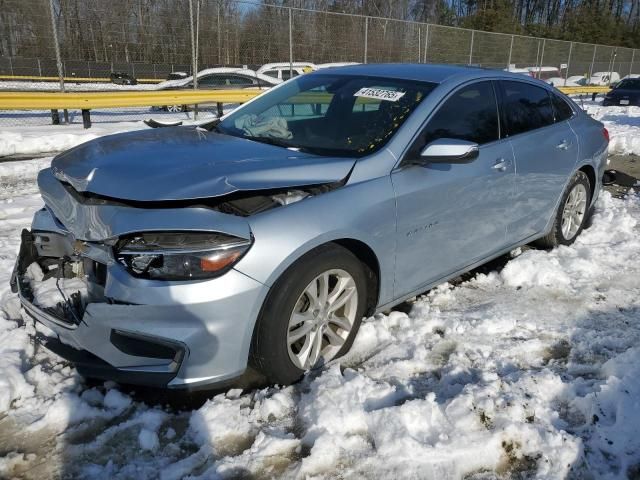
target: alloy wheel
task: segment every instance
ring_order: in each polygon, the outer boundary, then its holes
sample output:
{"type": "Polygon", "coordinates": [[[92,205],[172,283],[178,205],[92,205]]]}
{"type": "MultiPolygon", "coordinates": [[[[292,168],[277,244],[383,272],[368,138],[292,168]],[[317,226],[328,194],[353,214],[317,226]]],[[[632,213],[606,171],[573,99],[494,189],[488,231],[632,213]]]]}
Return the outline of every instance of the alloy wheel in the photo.
{"type": "Polygon", "coordinates": [[[308,370],[318,365],[328,362],[336,356],[349,336],[355,322],[358,303],[358,295],[356,283],[349,273],[341,269],[332,269],[322,273],[309,283],[299,297],[290,316],[287,333],[287,346],[290,359],[296,367],[302,370],[308,370]]]}
{"type": "Polygon", "coordinates": [[[587,192],[586,187],[582,184],[578,183],[573,187],[568,196],[563,209],[562,218],[561,229],[563,237],[567,240],[571,240],[577,233],[581,226],[585,216],[587,205],[587,192]]]}

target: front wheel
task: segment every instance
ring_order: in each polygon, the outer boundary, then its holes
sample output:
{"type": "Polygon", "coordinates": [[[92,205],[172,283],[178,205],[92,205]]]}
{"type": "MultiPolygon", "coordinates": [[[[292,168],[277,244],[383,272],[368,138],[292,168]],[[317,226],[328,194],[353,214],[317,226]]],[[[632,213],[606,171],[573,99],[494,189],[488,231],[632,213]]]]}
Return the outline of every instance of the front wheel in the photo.
{"type": "Polygon", "coordinates": [[[367,300],[367,283],[365,270],[359,260],[347,249],[335,244],[327,244],[314,250],[294,263],[273,286],[254,331],[251,353],[252,364],[272,382],[284,385],[293,383],[307,371],[317,368],[347,352],[352,344],[365,311],[367,300]]]}
{"type": "Polygon", "coordinates": [[[589,180],[586,174],[579,170],[573,177],[564,193],[558,208],[552,229],[546,236],[537,241],[540,246],[550,248],[562,245],[568,245],[572,244],[584,228],[588,218],[589,208],[591,201],[591,189],[589,180]]]}

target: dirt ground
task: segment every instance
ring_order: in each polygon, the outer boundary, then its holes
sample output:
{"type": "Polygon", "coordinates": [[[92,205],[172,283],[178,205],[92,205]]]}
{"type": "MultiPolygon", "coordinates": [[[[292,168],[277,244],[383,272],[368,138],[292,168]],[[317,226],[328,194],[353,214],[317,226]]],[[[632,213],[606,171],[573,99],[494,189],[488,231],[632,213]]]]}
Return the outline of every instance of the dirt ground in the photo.
{"type": "Polygon", "coordinates": [[[614,184],[604,187],[615,196],[622,196],[632,187],[640,188],[640,156],[626,155],[624,156],[613,156],[609,157],[610,163],[606,169],[616,171],[614,184]]]}

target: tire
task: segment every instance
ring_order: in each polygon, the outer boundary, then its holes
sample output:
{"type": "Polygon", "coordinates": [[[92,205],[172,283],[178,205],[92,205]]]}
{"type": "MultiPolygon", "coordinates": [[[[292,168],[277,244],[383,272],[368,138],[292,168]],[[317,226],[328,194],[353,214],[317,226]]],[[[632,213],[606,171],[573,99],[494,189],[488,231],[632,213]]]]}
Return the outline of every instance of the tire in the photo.
{"type": "Polygon", "coordinates": [[[330,243],[317,248],[303,256],[284,272],[272,287],[257,322],[252,339],[250,363],[273,384],[288,385],[300,379],[306,371],[321,367],[324,363],[344,355],[352,346],[367,305],[367,280],[365,267],[355,255],[339,245],[330,243]],[[307,358],[308,365],[301,365],[309,345],[318,345],[310,339],[317,337],[322,355],[313,363],[313,349],[307,358]],[[324,307],[317,307],[321,302],[312,301],[310,291],[318,291],[318,297],[323,299],[321,292],[326,290],[328,299],[324,307]],[[333,292],[336,298],[332,305],[338,305],[340,300],[346,299],[344,304],[331,313],[330,303],[333,292]],[[308,328],[313,329],[292,344],[292,339],[308,328]],[[345,285],[344,291],[338,295],[338,285],[345,285]],[[306,318],[301,324],[289,324],[302,318],[306,318]],[[341,328],[337,323],[348,327],[350,320],[350,329],[341,328]],[[323,282],[328,286],[322,289],[323,282]]]}
{"type": "Polygon", "coordinates": [[[536,241],[536,244],[544,248],[552,248],[562,245],[571,245],[582,231],[587,223],[592,210],[590,207],[591,199],[591,188],[589,180],[586,173],[579,171],[574,174],[562,197],[555,215],[554,223],[551,230],[547,235],[536,241]],[[576,195],[579,193],[584,196],[584,204],[582,208],[578,208],[574,211],[579,214],[580,222],[575,222],[576,218],[574,215],[569,229],[566,228],[569,220],[568,213],[571,209],[567,203],[577,198],[571,195],[576,195]]]}

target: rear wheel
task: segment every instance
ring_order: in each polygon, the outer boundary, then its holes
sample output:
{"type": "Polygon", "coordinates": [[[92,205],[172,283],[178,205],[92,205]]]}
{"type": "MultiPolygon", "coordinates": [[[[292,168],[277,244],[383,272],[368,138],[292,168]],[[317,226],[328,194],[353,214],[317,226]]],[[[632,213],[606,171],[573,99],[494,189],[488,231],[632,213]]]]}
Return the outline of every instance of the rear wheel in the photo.
{"type": "Polygon", "coordinates": [[[364,314],[367,299],[365,270],[359,260],[348,250],[335,244],[327,244],[305,255],[286,271],[273,286],[254,331],[251,355],[252,364],[273,383],[288,384],[295,382],[307,371],[317,368],[347,352],[352,344],[364,314]]]}
{"type": "Polygon", "coordinates": [[[589,216],[589,206],[591,202],[591,191],[589,179],[584,172],[578,171],[571,180],[562,198],[558,208],[552,229],[546,236],[537,241],[540,246],[550,248],[560,245],[571,245],[584,228],[589,216]]]}

